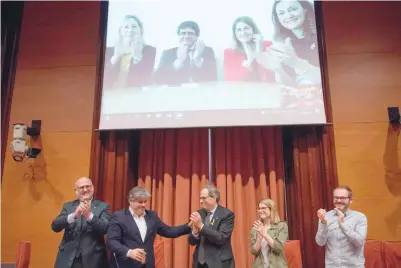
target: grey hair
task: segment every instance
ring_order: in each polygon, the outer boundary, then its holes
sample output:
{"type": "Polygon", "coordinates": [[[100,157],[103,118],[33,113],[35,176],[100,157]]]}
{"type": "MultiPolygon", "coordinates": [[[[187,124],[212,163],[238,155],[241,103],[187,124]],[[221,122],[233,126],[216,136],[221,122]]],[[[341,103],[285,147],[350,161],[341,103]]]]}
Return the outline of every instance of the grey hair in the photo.
{"type": "Polygon", "coordinates": [[[203,189],[207,189],[208,191],[208,193],[209,197],[216,198],[216,202],[219,203],[220,199],[220,193],[217,187],[214,186],[210,184],[206,185],[203,189]]]}
{"type": "Polygon", "coordinates": [[[151,195],[146,189],[146,188],[139,186],[135,186],[137,187],[133,187],[129,192],[128,197],[129,201],[130,199],[134,200],[141,199],[146,199],[151,197],[151,195]]]}

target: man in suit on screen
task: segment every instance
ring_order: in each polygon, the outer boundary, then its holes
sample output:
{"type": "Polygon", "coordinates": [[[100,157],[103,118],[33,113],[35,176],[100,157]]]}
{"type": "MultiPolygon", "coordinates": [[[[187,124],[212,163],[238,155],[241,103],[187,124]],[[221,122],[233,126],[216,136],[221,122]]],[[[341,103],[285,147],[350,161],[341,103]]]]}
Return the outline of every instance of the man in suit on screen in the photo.
{"type": "Polygon", "coordinates": [[[158,68],[155,74],[155,81],[157,84],[168,85],[178,85],[191,82],[198,83],[203,82],[216,81],[217,77],[217,72],[215,55],[213,49],[205,45],[202,40],[199,39],[200,31],[198,24],[193,21],[185,21],[180,24],[177,29],[177,34],[179,38],[179,45],[180,46],[163,51],[158,68]]]}
{"type": "Polygon", "coordinates": [[[75,186],[75,191],[78,199],[74,201],[65,203],[60,213],[52,223],[51,227],[54,232],[60,232],[64,229],[64,234],[59,247],[59,251],[56,259],[55,268],[108,268],[106,247],[104,239],[110,219],[109,205],[107,203],[93,199],[94,189],[92,182],[89,178],[84,177],[77,180],[75,186]]]}
{"type": "Polygon", "coordinates": [[[158,216],[156,212],[146,209],[146,205],[148,200],[151,196],[149,192],[143,187],[138,186],[131,189],[128,196],[129,204],[129,208],[118,211],[113,214],[107,233],[107,241],[109,247],[113,253],[112,267],[119,268],[155,268],[154,247],[154,241],[157,234],[164,237],[171,238],[175,238],[189,233],[191,228],[186,224],[175,227],[171,227],[165,224],[158,216]]]}
{"type": "Polygon", "coordinates": [[[235,268],[234,259],[231,244],[231,237],[234,226],[234,213],[228,209],[221,206],[218,203],[220,199],[220,194],[218,189],[212,185],[208,185],[203,188],[200,194],[200,201],[202,209],[196,212],[193,212],[190,217],[190,226],[192,226],[192,232],[188,235],[188,240],[191,245],[196,245],[193,257],[193,263],[192,268],[235,268]]]}

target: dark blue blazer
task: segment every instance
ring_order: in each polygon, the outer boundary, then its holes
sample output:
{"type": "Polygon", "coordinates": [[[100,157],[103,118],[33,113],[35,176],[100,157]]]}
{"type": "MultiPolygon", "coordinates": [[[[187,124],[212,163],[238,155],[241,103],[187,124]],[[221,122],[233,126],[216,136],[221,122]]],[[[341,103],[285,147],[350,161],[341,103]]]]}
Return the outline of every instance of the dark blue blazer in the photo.
{"type": "Polygon", "coordinates": [[[124,209],[113,213],[107,232],[107,243],[110,250],[114,253],[111,260],[111,267],[128,268],[137,268],[142,267],[151,268],[155,268],[154,249],[154,242],[156,234],[168,238],[175,238],[189,233],[190,229],[187,224],[175,227],[171,227],[167,225],[158,217],[157,213],[151,210],[146,210],[145,220],[147,225],[147,233],[144,241],[142,241],[139,230],[129,210],[130,209],[124,209]],[[140,247],[146,251],[146,266],[141,266],[140,262],[127,258],[128,249],[135,249],[140,247]]]}
{"type": "Polygon", "coordinates": [[[54,268],[70,268],[72,265],[76,256],[80,254],[82,258],[82,263],[84,267],[93,268],[108,268],[107,253],[104,239],[108,226],[110,218],[110,211],[109,206],[107,203],[97,200],[92,200],[91,205],[91,211],[94,215],[91,221],[88,222],[82,215],[72,223],[68,223],[67,220],[69,214],[74,213],[80,203],[79,199],[74,201],[65,203],[60,213],[52,223],[51,227],[54,232],[60,232],[64,230],[64,234],[61,242],[59,246],[59,250],[54,268]]]}

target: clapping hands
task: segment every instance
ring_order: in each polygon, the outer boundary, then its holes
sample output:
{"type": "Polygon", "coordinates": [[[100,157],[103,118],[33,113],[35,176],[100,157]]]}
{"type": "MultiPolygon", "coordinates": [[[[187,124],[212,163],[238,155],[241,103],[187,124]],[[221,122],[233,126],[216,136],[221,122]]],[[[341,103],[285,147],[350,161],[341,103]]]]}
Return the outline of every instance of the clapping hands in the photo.
{"type": "Polygon", "coordinates": [[[89,217],[91,210],[91,201],[89,200],[84,200],[83,202],[82,200],[76,209],[74,213],[74,217],[75,219],[79,217],[81,215],[85,216],[87,218],[89,217]]]}

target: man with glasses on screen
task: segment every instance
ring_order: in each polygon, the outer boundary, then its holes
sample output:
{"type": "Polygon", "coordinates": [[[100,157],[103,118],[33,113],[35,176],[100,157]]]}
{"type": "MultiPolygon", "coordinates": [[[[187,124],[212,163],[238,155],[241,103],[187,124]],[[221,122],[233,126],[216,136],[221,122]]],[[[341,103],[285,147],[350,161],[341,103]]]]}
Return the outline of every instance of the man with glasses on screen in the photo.
{"type": "Polygon", "coordinates": [[[202,40],[199,39],[200,31],[198,24],[193,21],[185,21],[180,24],[177,29],[177,33],[179,41],[179,46],[174,48],[163,51],[158,68],[155,75],[156,84],[169,85],[178,85],[192,82],[197,83],[211,81],[215,81],[217,78],[217,73],[215,55],[213,49],[205,45],[202,40]]]}
{"type": "Polygon", "coordinates": [[[326,268],[348,267],[363,268],[365,267],[364,247],[367,233],[367,217],[362,213],[348,208],[352,202],[352,192],[350,188],[346,186],[339,186],[333,190],[334,201],[334,209],[327,212],[325,209],[319,209],[317,213],[319,220],[318,230],[315,239],[319,246],[326,246],[325,265],[326,268]]]}

